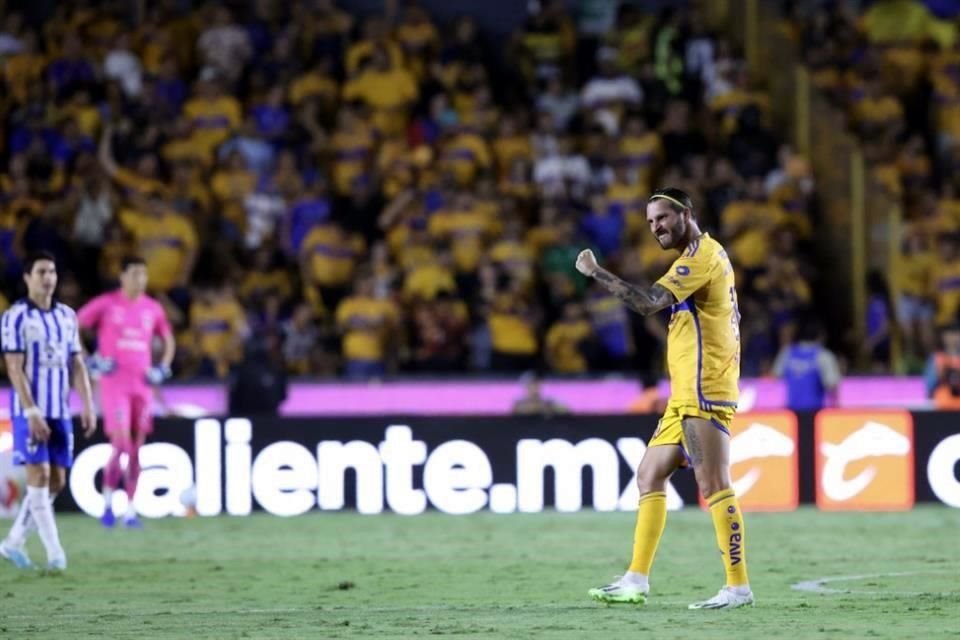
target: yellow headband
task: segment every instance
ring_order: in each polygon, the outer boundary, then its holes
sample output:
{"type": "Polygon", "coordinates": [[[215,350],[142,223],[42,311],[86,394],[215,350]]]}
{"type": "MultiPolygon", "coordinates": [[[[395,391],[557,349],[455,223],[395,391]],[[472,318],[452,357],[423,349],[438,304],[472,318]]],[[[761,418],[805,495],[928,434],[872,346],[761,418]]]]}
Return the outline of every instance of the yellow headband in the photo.
{"type": "Polygon", "coordinates": [[[656,199],[664,199],[669,201],[684,209],[690,209],[691,207],[682,203],[678,200],[670,196],[663,194],[655,194],[648,199],[652,201],[656,199]]]}

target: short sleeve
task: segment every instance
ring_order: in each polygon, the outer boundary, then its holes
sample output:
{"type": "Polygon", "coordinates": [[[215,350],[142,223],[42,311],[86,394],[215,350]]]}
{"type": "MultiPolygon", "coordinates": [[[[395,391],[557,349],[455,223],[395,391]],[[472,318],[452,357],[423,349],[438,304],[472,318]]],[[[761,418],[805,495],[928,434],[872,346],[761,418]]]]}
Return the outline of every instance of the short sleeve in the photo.
{"type": "Polygon", "coordinates": [[[165,311],[161,304],[157,303],[155,306],[155,311],[157,314],[157,321],[154,328],[154,333],[164,338],[172,337],[172,329],[165,311]]]}
{"type": "Polygon", "coordinates": [[[672,293],[678,302],[682,302],[709,282],[713,276],[715,264],[700,250],[698,240],[678,258],[673,263],[667,273],[656,282],[672,293]]]}
{"type": "Polygon", "coordinates": [[[24,351],[24,341],[22,333],[22,323],[25,312],[21,305],[17,305],[3,313],[2,318],[0,318],[0,342],[4,353],[20,353],[24,351]]]}
{"type": "Polygon", "coordinates": [[[80,336],[80,325],[75,313],[70,312],[74,317],[74,327],[73,334],[70,338],[70,354],[74,355],[82,353],[82,346],[80,336]]]}
{"type": "Polygon", "coordinates": [[[102,295],[95,298],[80,308],[77,314],[77,320],[80,326],[85,329],[90,329],[94,327],[98,324],[106,306],[106,297],[102,295]]]}

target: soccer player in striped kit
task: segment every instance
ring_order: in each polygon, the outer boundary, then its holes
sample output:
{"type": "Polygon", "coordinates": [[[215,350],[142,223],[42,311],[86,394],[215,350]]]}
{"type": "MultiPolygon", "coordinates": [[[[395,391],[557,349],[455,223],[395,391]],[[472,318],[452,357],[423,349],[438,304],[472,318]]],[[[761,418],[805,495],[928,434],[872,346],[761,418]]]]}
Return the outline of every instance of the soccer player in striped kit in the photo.
{"type": "Polygon", "coordinates": [[[128,257],[123,260],[119,289],[100,295],[86,303],[77,313],[81,329],[97,329],[97,356],[104,430],[114,450],[104,470],[103,493],[106,507],[100,521],[108,529],[116,524],[112,508],[112,496],[122,480],[129,501],[123,524],[129,528],[141,528],[134,506],[134,497],[140,472],[139,451],[153,428],[152,405],[154,391],[151,385],[158,385],[170,378],[175,349],[173,333],[162,305],[146,294],[148,276],[145,260],[139,257],[128,257]],[[163,340],[163,351],[158,365],[152,365],[152,346],[154,335],[163,340]],[[121,468],[121,457],[127,455],[126,469],[121,468]]]}
{"type": "Polygon", "coordinates": [[[23,548],[29,534],[35,527],[47,553],[47,569],[61,571],[67,568],[66,555],[60,542],[52,504],[53,498],[66,484],[66,470],[72,465],[73,443],[73,427],[69,405],[70,382],[79,393],[83,404],[81,420],[85,436],[90,438],[96,427],[92,390],[82,354],[77,317],[73,309],[52,299],[57,283],[56,261],[52,254],[37,251],[24,262],[24,278],[28,293],[27,297],[16,302],[0,317],[0,338],[9,377],[13,387],[10,412],[14,437],[14,463],[26,466],[27,488],[25,498],[8,536],[0,545],[0,555],[21,569],[33,567],[23,548]]]}

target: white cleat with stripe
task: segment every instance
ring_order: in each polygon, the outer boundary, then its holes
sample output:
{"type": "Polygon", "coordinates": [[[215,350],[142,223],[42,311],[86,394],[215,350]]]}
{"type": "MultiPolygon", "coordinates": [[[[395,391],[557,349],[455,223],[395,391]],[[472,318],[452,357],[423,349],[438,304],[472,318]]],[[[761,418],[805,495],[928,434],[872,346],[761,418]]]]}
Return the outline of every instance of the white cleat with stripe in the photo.
{"type": "Polygon", "coordinates": [[[717,595],[705,601],[690,604],[688,608],[692,610],[709,609],[730,609],[748,606],[754,606],[754,597],[752,591],[747,588],[744,592],[740,592],[737,588],[726,586],[719,591],[717,595]]]}

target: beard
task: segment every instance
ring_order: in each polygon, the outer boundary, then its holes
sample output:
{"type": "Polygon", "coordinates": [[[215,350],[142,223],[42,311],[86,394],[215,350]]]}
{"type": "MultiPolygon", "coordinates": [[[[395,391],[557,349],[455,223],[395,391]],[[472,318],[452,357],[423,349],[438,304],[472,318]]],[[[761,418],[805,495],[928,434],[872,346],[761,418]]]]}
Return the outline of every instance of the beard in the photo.
{"type": "Polygon", "coordinates": [[[662,249],[666,250],[675,249],[677,246],[680,239],[684,237],[685,233],[685,225],[680,221],[674,229],[669,229],[664,236],[655,236],[662,249]]]}

